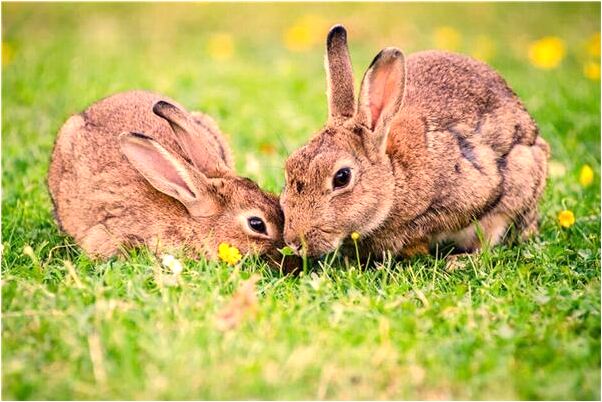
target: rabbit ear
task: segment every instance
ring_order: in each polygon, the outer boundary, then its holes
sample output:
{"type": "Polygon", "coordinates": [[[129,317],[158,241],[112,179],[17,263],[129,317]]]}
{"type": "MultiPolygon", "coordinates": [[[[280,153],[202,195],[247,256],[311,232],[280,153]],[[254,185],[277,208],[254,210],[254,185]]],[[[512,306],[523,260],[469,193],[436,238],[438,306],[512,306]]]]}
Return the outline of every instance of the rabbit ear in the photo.
{"type": "Polygon", "coordinates": [[[155,189],[181,202],[188,210],[192,216],[210,216],[216,214],[219,210],[219,203],[211,189],[211,181],[221,179],[208,179],[201,174],[191,172],[189,165],[178,157],[172,154],[153,139],[143,134],[137,133],[121,133],[120,138],[121,152],[126,156],[128,160],[155,189]]]}
{"type": "Polygon", "coordinates": [[[364,76],[361,86],[358,109],[358,118],[360,122],[375,132],[378,137],[386,137],[392,119],[401,107],[404,95],[406,78],[405,58],[402,52],[396,48],[385,48],[376,56],[364,76]]]}
{"type": "Polygon", "coordinates": [[[190,159],[195,167],[209,177],[219,177],[224,175],[230,171],[215,145],[210,139],[213,138],[211,132],[201,132],[202,128],[195,124],[191,117],[177,107],[165,101],[158,101],[153,108],[153,112],[168,121],[176,136],[178,144],[190,159]]]}
{"type": "Polygon", "coordinates": [[[352,117],[354,112],[354,88],[353,73],[347,43],[347,36],[345,28],[341,25],[335,25],[329,32],[327,38],[327,51],[325,60],[327,77],[327,90],[329,113],[329,120],[352,117]]]}

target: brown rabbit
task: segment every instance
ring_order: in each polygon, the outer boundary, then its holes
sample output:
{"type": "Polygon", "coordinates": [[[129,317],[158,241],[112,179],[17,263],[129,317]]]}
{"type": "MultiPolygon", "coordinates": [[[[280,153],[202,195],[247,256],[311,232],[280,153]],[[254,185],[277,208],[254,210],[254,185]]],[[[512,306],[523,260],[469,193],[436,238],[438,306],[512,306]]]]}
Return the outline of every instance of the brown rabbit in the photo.
{"type": "Polygon", "coordinates": [[[113,95],[94,104],[82,113],[71,117],[60,130],[54,149],[49,172],[48,182],[57,220],[62,229],[70,235],[91,255],[104,257],[116,254],[122,246],[148,245],[154,250],[187,245],[190,254],[216,258],[219,243],[226,242],[235,246],[243,253],[267,254],[277,260],[277,247],[283,246],[282,237],[283,216],[276,197],[262,191],[253,181],[235,176],[229,147],[212,119],[200,113],[189,114],[169,98],[143,91],[133,91],[113,95]]]}
{"type": "Polygon", "coordinates": [[[287,244],[299,253],[318,256],[336,249],[356,230],[361,235],[360,251],[380,255],[386,251],[404,255],[427,252],[430,246],[451,241],[458,250],[471,251],[481,248],[483,239],[493,246],[504,239],[510,227],[515,227],[525,237],[537,232],[537,202],[545,186],[549,146],[539,135],[537,126],[515,94],[501,77],[486,64],[461,55],[437,51],[418,52],[406,58],[398,48],[385,48],[377,55],[364,75],[356,108],[352,71],[344,27],[335,25],[328,34],[326,59],[328,91],[329,118],[325,127],[314,136],[308,144],[293,153],[286,162],[286,185],[280,201],[285,215],[284,237],[287,244]]]}

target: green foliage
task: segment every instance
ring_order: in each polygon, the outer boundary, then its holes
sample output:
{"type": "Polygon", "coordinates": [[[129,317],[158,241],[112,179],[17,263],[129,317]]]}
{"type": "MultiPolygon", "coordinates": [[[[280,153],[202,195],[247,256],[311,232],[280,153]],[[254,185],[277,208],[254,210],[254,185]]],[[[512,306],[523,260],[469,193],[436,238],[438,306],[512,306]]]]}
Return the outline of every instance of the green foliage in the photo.
{"type": "Polygon", "coordinates": [[[8,399],[289,399],[472,398],[495,399],[600,399],[600,84],[583,76],[584,64],[601,60],[587,52],[589,39],[601,30],[598,4],[286,4],[12,4],[3,4],[2,161],[2,397],[8,399]],[[526,103],[552,148],[552,172],[541,207],[541,234],[534,239],[511,247],[504,246],[449,262],[426,256],[407,261],[388,261],[368,272],[341,258],[311,264],[311,271],[299,277],[281,276],[256,259],[248,258],[240,270],[207,261],[183,261],[185,267],[176,284],[167,282],[156,258],[143,250],[133,251],[128,259],[93,262],[55,227],[45,181],[49,158],[56,132],[67,117],[102,97],[125,89],[142,88],[167,94],[192,110],[201,110],[214,116],[232,143],[239,171],[276,193],[283,184],[282,165],[288,153],[300,145],[326,120],[322,42],[327,27],[337,22],[347,24],[357,80],[381,46],[398,45],[408,53],[443,43],[465,53],[484,53],[526,103]],[[216,319],[241,281],[259,273],[257,313],[228,333],[216,328],[216,319]],[[539,70],[529,62],[529,44],[545,36],[558,36],[566,45],[566,55],[556,69],[539,70]],[[585,162],[594,168],[595,182],[585,189],[578,183],[579,170],[585,162]],[[577,223],[567,230],[560,229],[556,216],[563,208],[573,210],[577,223]]]}

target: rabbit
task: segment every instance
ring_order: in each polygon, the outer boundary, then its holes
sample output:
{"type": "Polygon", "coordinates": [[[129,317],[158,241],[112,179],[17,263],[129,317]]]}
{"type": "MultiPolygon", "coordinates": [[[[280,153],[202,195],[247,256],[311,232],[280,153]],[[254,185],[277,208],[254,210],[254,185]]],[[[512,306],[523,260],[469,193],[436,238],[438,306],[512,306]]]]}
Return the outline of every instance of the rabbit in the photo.
{"type": "Polygon", "coordinates": [[[188,254],[216,260],[219,243],[225,242],[237,247],[241,253],[254,253],[267,256],[276,263],[281,262],[276,248],[285,246],[282,239],[283,215],[276,196],[262,191],[252,180],[235,176],[230,148],[213,120],[208,116],[198,112],[190,113],[169,98],[145,91],[131,91],[117,94],[96,102],[83,112],[69,118],[60,130],[55,144],[49,169],[48,184],[56,218],[61,229],[73,237],[88,254],[95,257],[110,257],[126,247],[145,245],[158,251],[186,245],[188,254]]]}
{"type": "Polygon", "coordinates": [[[401,50],[392,47],[384,48],[373,60],[362,79],[357,106],[354,99],[354,83],[345,27],[336,25],[328,33],[325,65],[327,74],[328,122],[306,145],[291,154],[285,162],[285,186],[280,199],[285,217],[284,240],[298,254],[316,257],[337,249],[350,251],[350,233],[359,233],[358,247],[362,255],[382,256],[386,253],[406,257],[428,253],[450,243],[456,252],[467,253],[479,250],[486,244],[493,246],[510,238],[509,232],[526,238],[538,232],[537,203],[545,186],[549,146],[539,134],[538,127],[517,96],[498,73],[484,63],[462,55],[440,51],[425,51],[412,54],[406,59],[401,50]]]}

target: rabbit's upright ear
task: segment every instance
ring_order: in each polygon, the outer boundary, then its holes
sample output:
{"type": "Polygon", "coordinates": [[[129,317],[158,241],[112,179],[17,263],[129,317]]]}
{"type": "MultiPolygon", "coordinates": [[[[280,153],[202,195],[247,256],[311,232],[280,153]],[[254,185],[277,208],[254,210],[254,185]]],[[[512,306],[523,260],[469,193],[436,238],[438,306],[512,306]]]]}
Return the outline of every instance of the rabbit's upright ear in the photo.
{"type": "Polygon", "coordinates": [[[206,132],[201,132],[202,128],[195,124],[190,115],[181,110],[176,106],[164,101],[158,101],[153,108],[153,112],[166,120],[170,125],[176,135],[177,141],[184,152],[188,155],[195,167],[209,177],[220,177],[230,172],[230,168],[226,164],[219,151],[211,140],[213,134],[206,132]]]}
{"type": "Polygon", "coordinates": [[[398,48],[384,48],[375,58],[366,72],[362,81],[360,92],[357,118],[363,124],[373,130],[377,140],[382,142],[386,139],[391,121],[401,107],[405,91],[406,75],[405,59],[403,53],[398,48]]]}
{"type": "Polygon", "coordinates": [[[341,25],[335,25],[329,32],[327,38],[327,49],[325,63],[327,78],[327,90],[329,114],[329,120],[334,120],[353,117],[354,111],[354,84],[352,67],[347,44],[347,34],[345,28],[341,25]]]}
{"type": "Polygon", "coordinates": [[[211,216],[220,211],[220,205],[213,188],[212,181],[221,179],[208,179],[201,174],[190,171],[190,166],[185,161],[171,153],[150,137],[139,133],[121,133],[120,138],[121,150],[128,160],[155,189],[181,202],[187,209],[192,216],[211,216]]]}

